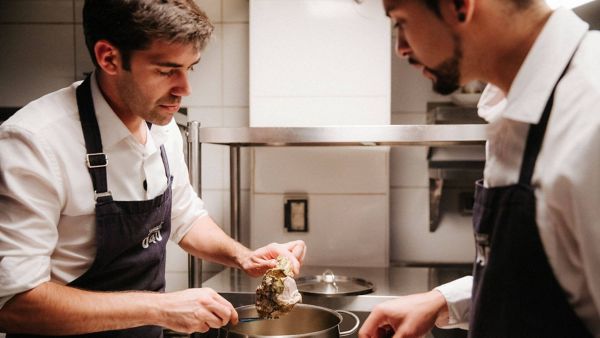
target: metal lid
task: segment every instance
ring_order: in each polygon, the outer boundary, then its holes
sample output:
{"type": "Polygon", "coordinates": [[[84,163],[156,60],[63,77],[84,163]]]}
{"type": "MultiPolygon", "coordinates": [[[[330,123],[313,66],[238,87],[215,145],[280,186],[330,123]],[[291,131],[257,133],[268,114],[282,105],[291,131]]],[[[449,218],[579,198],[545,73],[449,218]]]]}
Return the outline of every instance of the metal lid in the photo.
{"type": "Polygon", "coordinates": [[[322,275],[308,276],[296,279],[296,283],[299,291],[304,294],[314,295],[335,296],[357,295],[371,293],[374,287],[372,283],[364,279],[342,276],[335,276],[331,270],[326,270],[322,275]]]}

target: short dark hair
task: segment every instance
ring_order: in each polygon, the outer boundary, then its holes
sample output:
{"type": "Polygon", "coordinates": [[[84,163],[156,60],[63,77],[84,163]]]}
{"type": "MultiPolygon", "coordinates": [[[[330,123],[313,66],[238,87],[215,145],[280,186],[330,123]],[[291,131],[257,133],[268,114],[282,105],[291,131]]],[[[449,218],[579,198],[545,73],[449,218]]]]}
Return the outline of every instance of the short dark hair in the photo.
{"type": "Polygon", "coordinates": [[[94,51],[95,43],[103,38],[117,47],[122,55],[124,68],[130,70],[130,59],[132,51],[146,49],[155,40],[164,40],[168,42],[187,43],[193,43],[201,50],[206,46],[214,28],[206,14],[195,4],[194,0],[86,0],[83,9],[83,25],[86,43],[94,64],[98,66],[94,51]]]}

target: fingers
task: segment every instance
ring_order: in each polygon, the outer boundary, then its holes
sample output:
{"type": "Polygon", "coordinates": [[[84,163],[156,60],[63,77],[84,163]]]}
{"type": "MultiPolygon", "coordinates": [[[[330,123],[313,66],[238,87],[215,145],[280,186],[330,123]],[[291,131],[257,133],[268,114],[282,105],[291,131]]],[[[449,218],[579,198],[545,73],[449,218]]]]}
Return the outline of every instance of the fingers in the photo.
{"type": "Polygon", "coordinates": [[[262,275],[268,270],[277,266],[277,256],[285,256],[290,262],[294,275],[298,275],[306,253],[306,246],[303,240],[297,240],[282,244],[276,243],[271,243],[254,251],[249,257],[243,267],[245,272],[254,277],[262,275]]]}
{"type": "Polygon", "coordinates": [[[238,315],[233,305],[212,289],[208,288],[193,288],[162,295],[163,299],[161,307],[163,311],[160,318],[163,321],[158,324],[176,331],[183,332],[205,332],[212,328],[220,328],[230,322],[235,325],[239,320],[238,315]]]}
{"type": "Polygon", "coordinates": [[[306,253],[306,246],[303,240],[298,240],[296,241],[290,243],[292,243],[291,250],[292,254],[296,257],[299,263],[302,264],[306,253]]]}
{"type": "Polygon", "coordinates": [[[298,275],[306,252],[306,246],[303,240],[295,240],[282,245],[286,248],[283,253],[290,261],[294,275],[298,275]]]}
{"type": "Polygon", "coordinates": [[[386,319],[377,312],[372,312],[364,322],[359,332],[359,338],[373,338],[378,337],[379,328],[386,325],[382,322],[386,319]]]}
{"type": "Polygon", "coordinates": [[[235,310],[218,302],[214,302],[206,306],[205,308],[210,314],[204,319],[207,325],[212,328],[219,328],[229,323],[232,316],[232,314],[235,310]]]}
{"type": "Polygon", "coordinates": [[[227,324],[227,322],[231,322],[233,325],[237,324],[239,319],[238,317],[238,313],[237,312],[231,303],[221,296],[219,294],[215,293],[213,297],[214,300],[225,308],[227,312],[225,319],[227,320],[223,325],[227,324]]]}
{"type": "Polygon", "coordinates": [[[232,304],[213,290],[208,288],[204,288],[200,289],[189,289],[196,294],[198,305],[201,307],[194,310],[196,323],[200,322],[202,330],[206,325],[206,330],[200,332],[204,332],[210,328],[220,328],[230,322],[234,324],[238,322],[238,315],[232,304]]]}

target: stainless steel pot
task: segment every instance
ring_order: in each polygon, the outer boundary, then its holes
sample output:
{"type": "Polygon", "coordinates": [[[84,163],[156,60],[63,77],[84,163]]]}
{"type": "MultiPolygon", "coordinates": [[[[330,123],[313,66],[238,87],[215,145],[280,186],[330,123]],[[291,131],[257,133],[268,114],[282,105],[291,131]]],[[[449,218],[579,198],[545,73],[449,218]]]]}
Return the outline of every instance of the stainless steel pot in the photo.
{"type": "MultiPolygon", "coordinates": [[[[247,338],[278,337],[294,338],[298,337],[335,338],[351,335],[357,331],[360,323],[359,318],[354,314],[348,311],[340,310],[335,311],[322,307],[304,304],[297,304],[290,313],[278,319],[268,320],[262,320],[245,323],[240,323],[234,326],[228,325],[219,330],[219,337],[234,338],[242,337],[247,338]],[[355,319],[356,323],[350,330],[340,332],[339,325],[343,319],[340,313],[344,313],[355,319]]],[[[258,316],[257,312],[254,305],[248,305],[237,308],[236,309],[240,318],[247,317],[254,317],[258,316]]]]}

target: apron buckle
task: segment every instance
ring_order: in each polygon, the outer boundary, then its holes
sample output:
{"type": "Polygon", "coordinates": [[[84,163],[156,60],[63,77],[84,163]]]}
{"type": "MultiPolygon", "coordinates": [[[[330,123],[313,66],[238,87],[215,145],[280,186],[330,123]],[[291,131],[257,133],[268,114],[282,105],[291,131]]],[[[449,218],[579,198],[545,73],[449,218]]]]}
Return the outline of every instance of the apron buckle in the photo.
{"type": "Polygon", "coordinates": [[[100,198],[108,197],[112,197],[112,195],[111,191],[102,192],[98,193],[97,191],[94,191],[96,201],[100,198]]]}
{"type": "Polygon", "coordinates": [[[86,160],[88,168],[92,169],[94,168],[98,168],[107,167],[107,161],[108,163],[107,157],[105,153],[92,153],[86,155],[86,160]]]}

